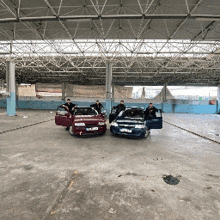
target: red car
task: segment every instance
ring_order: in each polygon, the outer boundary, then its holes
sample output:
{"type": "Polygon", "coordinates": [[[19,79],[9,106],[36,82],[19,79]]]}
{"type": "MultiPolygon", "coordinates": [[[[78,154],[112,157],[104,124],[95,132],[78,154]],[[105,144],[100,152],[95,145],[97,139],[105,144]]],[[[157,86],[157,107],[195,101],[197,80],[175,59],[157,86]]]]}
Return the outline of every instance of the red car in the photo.
{"type": "Polygon", "coordinates": [[[59,106],[56,113],[55,120],[55,124],[58,125],[64,126],[68,128],[69,128],[69,132],[72,136],[75,135],[82,136],[80,135],[93,134],[103,134],[105,133],[107,128],[106,127],[105,114],[102,113],[100,114],[94,109],[90,107],[78,107],[74,109],[71,113],[64,108],[60,106],[59,106]]]}

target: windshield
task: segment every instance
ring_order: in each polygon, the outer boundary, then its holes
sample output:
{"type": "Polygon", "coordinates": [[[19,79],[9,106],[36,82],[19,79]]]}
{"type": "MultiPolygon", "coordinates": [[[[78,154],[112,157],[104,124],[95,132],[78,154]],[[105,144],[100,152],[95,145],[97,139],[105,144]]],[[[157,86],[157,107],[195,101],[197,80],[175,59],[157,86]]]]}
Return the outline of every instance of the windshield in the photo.
{"type": "Polygon", "coordinates": [[[98,113],[95,109],[91,108],[75,108],[73,112],[74,115],[98,115],[98,113]]]}
{"type": "Polygon", "coordinates": [[[59,106],[57,109],[56,114],[59,115],[64,115],[68,114],[68,110],[67,112],[66,109],[63,107],[59,106]]]}
{"type": "Polygon", "coordinates": [[[126,117],[128,118],[132,118],[130,117],[135,118],[143,118],[144,116],[144,111],[141,109],[129,109],[125,110],[124,112],[122,112],[121,116],[126,118],[126,117]]]}

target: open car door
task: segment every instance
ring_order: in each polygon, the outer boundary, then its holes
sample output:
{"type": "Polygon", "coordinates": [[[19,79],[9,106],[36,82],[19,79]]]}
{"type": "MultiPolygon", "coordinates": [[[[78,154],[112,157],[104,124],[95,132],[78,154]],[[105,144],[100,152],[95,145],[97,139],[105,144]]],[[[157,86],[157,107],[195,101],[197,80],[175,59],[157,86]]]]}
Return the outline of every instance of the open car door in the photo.
{"type": "Polygon", "coordinates": [[[147,119],[146,122],[146,126],[150,129],[162,129],[163,125],[162,120],[162,111],[163,110],[159,109],[160,115],[160,117],[153,118],[151,119],[147,119]]]}
{"type": "Polygon", "coordinates": [[[109,123],[110,123],[117,117],[116,113],[116,109],[113,107],[109,116],[109,123]]]}
{"type": "Polygon", "coordinates": [[[57,109],[56,115],[55,118],[55,123],[56,125],[60,125],[68,127],[70,127],[71,123],[71,119],[70,116],[71,114],[64,108],[59,106],[57,109]]]}
{"type": "Polygon", "coordinates": [[[103,107],[100,115],[106,120],[107,118],[107,114],[105,109],[103,107]]]}

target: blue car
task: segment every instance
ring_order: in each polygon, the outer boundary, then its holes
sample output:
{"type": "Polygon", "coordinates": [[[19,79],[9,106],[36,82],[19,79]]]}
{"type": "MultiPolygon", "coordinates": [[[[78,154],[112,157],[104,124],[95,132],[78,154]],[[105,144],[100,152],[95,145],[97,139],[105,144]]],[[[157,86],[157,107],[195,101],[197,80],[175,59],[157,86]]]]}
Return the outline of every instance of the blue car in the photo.
{"type": "Polygon", "coordinates": [[[122,135],[145,138],[149,135],[150,131],[146,125],[146,122],[144,118],[144,109],[140,108],[128,108],[125,110],[120,112],[118,116],[112,121],[110,128],[111,133],[114,134],[118,135],[122,135]]]}
{"type": "Polygon", "coordinates": [[[128,136],[135,137],[146,138],[150,133],[150,129],[161,129],[162,127],[162,111],[160,111],[160,117],[153,118],[149,120],[147,119],[146,121],[144,113],[144,109],[142,108],[132,107],[134,108],[128,108],[125,110],[120,112],[118,116],[112,121],[110,128],[110,130],[112,134],[128,136]]]}

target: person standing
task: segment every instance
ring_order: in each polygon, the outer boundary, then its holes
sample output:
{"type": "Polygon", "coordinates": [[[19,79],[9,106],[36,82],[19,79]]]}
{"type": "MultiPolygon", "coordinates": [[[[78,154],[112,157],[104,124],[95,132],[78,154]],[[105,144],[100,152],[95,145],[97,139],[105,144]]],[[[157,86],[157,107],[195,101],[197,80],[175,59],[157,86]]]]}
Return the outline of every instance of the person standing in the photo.
{"type": "Polygon", "coordinates": [[[124,104],[124,100],[121,100],[120,103],[121,104],[119,104],[115,107],[116,109],[116,114],[117,116],[120,112],[125,110],[126,108],[126,106],[124,104]]]}
{"type": "Polygon", "coordinates": [[[100,115],[101,113],[101,109],[102,111],[103,105],[98,101],[100,100],[96,100],[96,103],[90,105],[90,107],[93,107],[100,115]]]}
{"type": "Polygon", "coordinates": [[[158,112],[158,109],[154,107],[152,103],[149,103],[149,105],[146,109],[144,113],[145,117],[145,120],[149,119],[156,118],[156,112],[158,112]]]}
{"type": "Polygon", "coordinates": [[[69,99],[67,99],[67,103],[66,103],[62,105],[61,106],[65,108],[71,113],[72,113],[72,112],[76,106],[76,104],[71,103],[71,100],[69,99]]]}

